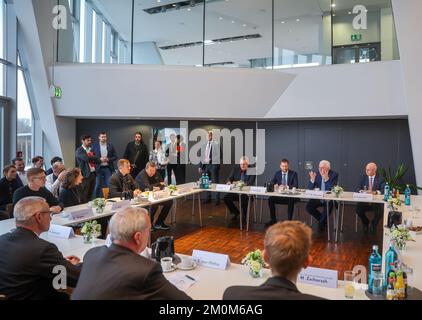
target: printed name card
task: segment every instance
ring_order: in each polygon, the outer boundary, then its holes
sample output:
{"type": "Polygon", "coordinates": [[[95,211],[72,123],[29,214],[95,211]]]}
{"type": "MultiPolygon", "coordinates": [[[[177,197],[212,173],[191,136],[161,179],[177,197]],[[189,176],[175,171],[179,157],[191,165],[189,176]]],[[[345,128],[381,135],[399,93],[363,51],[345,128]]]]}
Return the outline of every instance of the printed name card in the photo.
{"type": "Polygon", "coordinates": [[[227,269],[230,265],[230,260],[228,255],[214,253],[205,251],[197,250],[193,250],[192,259],[192,261],[196,262],[199,266],[200,265],[211,268],[223,270],[227,269]]]}
{"type": "Polygon", "coordinates": [[[69,227],[52,224],[51,224],[49,229],[48,234],[49,237],[53,237],[65,239],[69,239],[74,237],[75,235],[73,229],[74,228],[69,227]]]}
{"type": "Polygon", "coordinates": [[[338,271],[336,270],[323,269],[317,268],[309,267],[303,270],[298,276],[297,280],[298,282],[310,284],[323,287],[332,288],[337,288],[338,278],[338,271]]]}
{"type": "Polygon", "coordinates": [[[71,221],[72,220],[81,219],[94,216],[93,212],[91,208],[85,208],[87,209],[83,209],[75,211],[71,211],[69,212],[71,221]]]}
{"type": "Polygon", "coordinates": [[[216,191],[230,191],[231,189],[231,185],[223,184],[217,184],[216,187],[216,191]]]}
{"type": "Polygon", "coordinates": [[[129,207],[130,205],[130,200],[123,200],[125,201],[121,201],[113,203],[111,211],[115,212],[116,211],[121,211],[129,207]]]}
{"type": "Polygon", "coordinates": [[[305,192],[305,196],[315,198],[323,198],[324,196],[324,191],[316,190],[306,190],[305,192]]]}
{"type": "Polygon", "coordinates": [[[373,200],[373,196],[372,194],[364,193],[354,193],[353,195],[353,199],[358,200],[366,200],[371,201],[373,200]]]}
{"type": "Polygon", "coordinates": [[[251,186],[250,191],[250,192],[255,193],[266,193],[266,188],[264,187],[259,187],[251,186]]]}

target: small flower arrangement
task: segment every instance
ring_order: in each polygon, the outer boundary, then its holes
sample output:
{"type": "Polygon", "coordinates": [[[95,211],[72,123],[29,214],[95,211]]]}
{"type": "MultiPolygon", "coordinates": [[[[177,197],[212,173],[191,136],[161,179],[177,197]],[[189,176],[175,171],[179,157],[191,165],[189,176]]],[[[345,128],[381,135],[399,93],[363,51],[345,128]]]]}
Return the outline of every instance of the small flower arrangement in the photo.
{"type": "Polygon", "coordinates": [[[387,206],[389,207],[391,211],[397,211],[400,206],[402,205],[402,200],[401,202],[400,198],[389,197],[388,201],[387,199],[389,205],[387,206]],[[396,206],[398,207],[395,207],[396,206]]]}
{"type": "Polygon", "coordinates": [[[331,191],[335,194],[336,197],[339,197],[342,192],[344,192],[344,189],[340,186],[337,185],[333,187],[331,191]]]}
{"type": "Polygon", "coordinates": [[[102,198],[96,198],[96,199],[92,201],[92,207],[95,208],[97,213],[101,213],[103,212],[106,205],[106,199],[102,198]]]}
{"type": "Polygon", "coordinates": [[[408,241],[415,241],[411,236],[410,232],[409,230],[405,228],[406,227],[401,225],[396,227],[394,225],[392,228],[389,235],[390,239],[394,244],[397,249],[401,250],[405,249],[406,245],[408,241]]]}
{"type": "Polygon", "coordinates": [[[174,185],[169,185],[168,188],[170,192],[170,195],[172,195],[177,191],[177,187],[174,185]]]}
{"type": "Polygon", "coordinates": [[[91,242],[97,237],[101,235],[101,225],[97,223],[97,221],[93,220],[95,221],[91,221],[85,222],[81,230],[81,234],[83,235],[85,244],[86,243],[90,243],[91,242]]]}
{"type": "Polygon", "coordinates": [[[238,187],[241,192],[245,186],[245,185],[244,181],[240,181],[237,183],[237,187],[238,187]]]}
{"type": "Polygon", "coordinates": [[[249,252],[246,256],[242,261],[242,264],[249,266],[249,270],[252,277],[260,277],[261,275],[261,270],[265,267],[265,263],[262,254],[261,250],[257,249],[255,251],[249,252]]]}

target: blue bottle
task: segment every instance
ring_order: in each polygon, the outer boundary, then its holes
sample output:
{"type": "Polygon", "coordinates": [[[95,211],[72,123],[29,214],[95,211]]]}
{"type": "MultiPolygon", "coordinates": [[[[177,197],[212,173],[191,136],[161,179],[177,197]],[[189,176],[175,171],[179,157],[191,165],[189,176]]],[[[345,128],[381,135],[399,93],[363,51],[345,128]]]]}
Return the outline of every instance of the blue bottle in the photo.
{"type": "Polygon", "coordinates": [[[208,174],[205,174],[204,183],[204,189],[209,189],[209,178],[208,174]]]}
{"type": "Polygon", "coordinates": [[[391,265],[395,265],[396,261],[398,260],[398,256],[396,251],[394,250],[393,243],[390,243],[390,246],[388,251],[386,252],[385,257],[385,287],[389,286],[388,285],[388,279],[391,269],[391,265]]]}
{"type": "Polygon", "coordinates": [[[406,206],[410,206],[411,202],[410,195],[411,197],[411,190],[409,186],[410,185],[407,185],[405,191],[405,204],[406,206]]]}
{"type": "Polygon", "coordinates": [[[388,201],[390,194],[390,187],[388,183],[385,184],[384,193],[384,201],[388,201]]]}
{"type": "Polygon", "coordinates": [[[205,174],[203,173],[200,179],[200,188],[203,189],[204,189],[204,184],[205,180],[204,182],[205,178],[205,174]]]}
{"type": "Polygon", "coordinates": [[[369,258],[369,264],[368,285],[368,289],[369,293],[373,294],[373,277],[374,273],[379,272],[381,272],[382,266],[382,258],[378,251],[378,246],[374,244],[372,252],[369,258]]]}

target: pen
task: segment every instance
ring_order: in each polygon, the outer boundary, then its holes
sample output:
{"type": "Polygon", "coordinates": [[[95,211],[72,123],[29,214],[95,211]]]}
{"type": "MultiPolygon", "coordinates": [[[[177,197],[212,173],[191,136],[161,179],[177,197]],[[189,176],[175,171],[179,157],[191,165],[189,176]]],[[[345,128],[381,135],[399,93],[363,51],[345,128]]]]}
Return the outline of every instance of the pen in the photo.
{"type": "Polygon", "coordinates": [[[196,280],[190,276],[189,275],[185,275],[187,278],[191,280],[196,282],[196,280]]]}

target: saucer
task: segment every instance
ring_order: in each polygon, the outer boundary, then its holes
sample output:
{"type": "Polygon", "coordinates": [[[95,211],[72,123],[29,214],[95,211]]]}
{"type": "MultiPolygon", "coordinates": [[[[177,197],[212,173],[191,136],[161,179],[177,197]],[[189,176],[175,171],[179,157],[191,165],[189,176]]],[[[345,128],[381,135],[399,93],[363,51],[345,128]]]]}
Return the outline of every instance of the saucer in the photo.
{"type": "Polygon", "coordinates": [[[191,266],[187,267],[182,267],[182,263],[177,264],[177,268],[181,270],[192,270],[196,268],[197,266],[197,264],[193,262],[191,266]]]}
{"type": "Polygon", "coordinates": [[[168,270],[163,270],[163,273],[169,273],[175,271],[177,269],[176,265],[172,264],[172,267],[168,270]]]}

